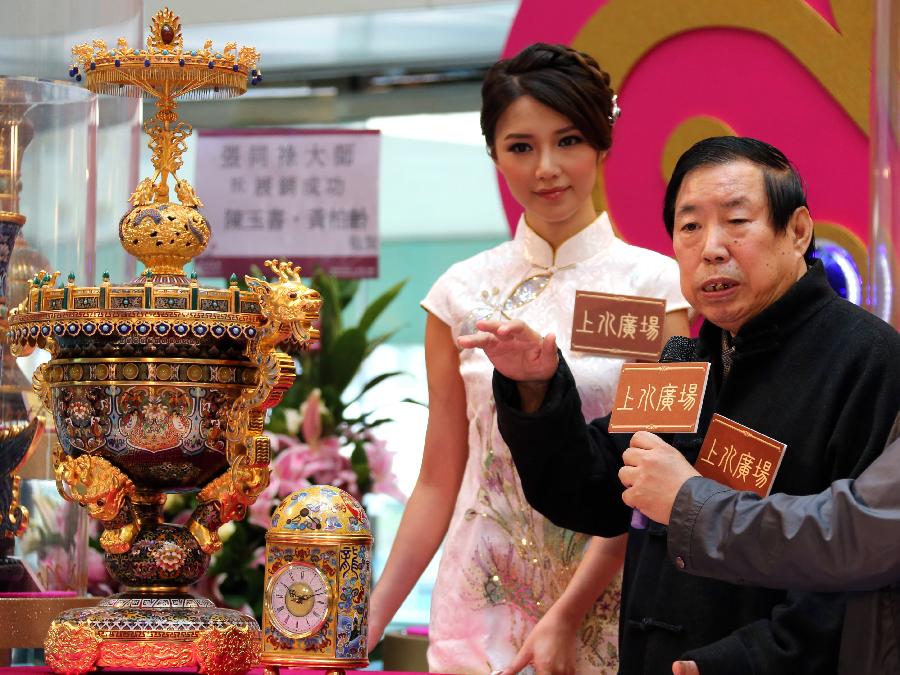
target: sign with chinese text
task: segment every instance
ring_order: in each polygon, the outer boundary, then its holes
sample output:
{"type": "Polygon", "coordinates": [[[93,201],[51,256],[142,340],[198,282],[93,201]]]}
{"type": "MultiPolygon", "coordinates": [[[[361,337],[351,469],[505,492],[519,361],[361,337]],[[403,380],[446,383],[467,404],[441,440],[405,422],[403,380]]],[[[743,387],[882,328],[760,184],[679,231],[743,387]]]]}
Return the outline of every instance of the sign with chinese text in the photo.
{"type": "Polygon", "coordinates": [[[735,490],[752,491],[763,497],[767,497],[783,457],[787,445],[714,413],[699,455],[694,467],[703,476],[722,483],[735,490]]]}
{"type": "Polygon", "coordinates": [[[609,432],[630,432],[641,431],[687,433],[696,432],[709,370],[709,362],[685,362],[681,363],[629,363],[623,364],[609,426],[609,432]]]}
{"type": "Polygon", "coordinates": [[[342,278],[366,278],[378,276],[379,132],[366,130],[247,129],[199,131],[197,148],[196,191],[205,204],[202,210],[216,233],[203,256],[197,259],[197,272],[209,276],[227,276],[248,271],[251,265],[260,266],[266,258],[281,257],[301,266],[308,276],[318,268],[342,278]]]}
{"type": "Polygon", "coordinates": [[[576,291],[571,344],[572,351],[581,351],[621,358],[632,358],[657,362],[663,346],[663,326],[665,314],[666,300],[660,299],[580,291],[576,291]]]}

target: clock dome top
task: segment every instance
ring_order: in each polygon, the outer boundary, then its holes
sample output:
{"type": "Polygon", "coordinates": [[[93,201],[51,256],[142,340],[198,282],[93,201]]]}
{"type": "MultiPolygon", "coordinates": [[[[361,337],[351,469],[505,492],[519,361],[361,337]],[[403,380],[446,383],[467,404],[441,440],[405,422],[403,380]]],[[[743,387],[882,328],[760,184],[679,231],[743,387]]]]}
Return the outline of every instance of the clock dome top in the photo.
{"type": "Polygon", "coordinates": [[[270,533],[289,534],[298,534],[313,536],[328,533],[334,535],[356,535],[371,536],[371,528],[365,511],[358,501],[351,495],[343,490],[329,485],[313,485],[294,492],[285,498],[272,516],[270,533]]]}

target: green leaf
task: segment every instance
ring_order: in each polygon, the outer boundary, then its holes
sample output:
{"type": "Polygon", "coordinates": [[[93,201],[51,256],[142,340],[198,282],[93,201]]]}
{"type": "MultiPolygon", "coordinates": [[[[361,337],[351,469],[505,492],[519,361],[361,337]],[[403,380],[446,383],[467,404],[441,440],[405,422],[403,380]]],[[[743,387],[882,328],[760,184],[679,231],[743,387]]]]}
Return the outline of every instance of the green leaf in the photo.
{"type": "Polygon", "coordinates": [[[424,408],[428,409],[428,404],[408,397],[402,399],[401,402],[413,404],[424,407],[424,408]]]}
{"type": "Polygon", "coordinates": [[[330,358],[321,362],[322,378],[322,385],[326,383],[342,393],[356,374],[366,354],[367,346],[365,332],[358,328],[350,328],[339,335],[332,344],[330,358]]]}
{"type": "Polygon", "coordinates": [[[384,373],[377,376],[365,384],[357,396],[350,400],[344,405],[349,405],[356,402],[368,391],[387,379],[401,375],[408,375],[403,371],[394,371],[390,372],[384,373]]]}
{"type": "Polygon", "coordinates": [[[359,287],[359,280],[342,280],[339,281],[340,299],[341,307],[346,308],[351,303],[357,292],[359,287]]]}
{"type": "Polygon", "coordinates": [[[367,357],[371,355],[377,347],[387,342],[397,333],[399,329],[395,329],[381,335],[368,342],[364,356],[367,357]]]}
{"type": "Polygon", "coordinates": [[[322,295],[323,303],[320,311],[321,333],[320,343],[321,343],[320,353],[330,353],[333,342],[342,330],[342,313],[343,309],[338,282],[335,278],[325,274],[317,273],[313,280],[313,287],[322,295]]]}
{"type": "Polygon", "coordinates": [[[390,288],[373,301],[365,310],[359,324],[359,328],[367,333],[375,321],[397,296],[406,284],[408,280],[402,280],[390,288]]]}
{"type": "Polygon", "coordinates": [[[284,402],[274,409],[268,422],[266,425],[266,430],[276,433],[287,434],[288,430],[286,420],[286,416],[284,412],[285,408],[283,408],[284,402]]]}
{"type": "Polygon", "coordinates": [[[371,470],[369,466],[368,459],[362,443],[356,443],[350,457],[351,465],[357,476],[357,485],[362,493],[368,492],[371,488],[372,479],[371,478],[371,470]]]}

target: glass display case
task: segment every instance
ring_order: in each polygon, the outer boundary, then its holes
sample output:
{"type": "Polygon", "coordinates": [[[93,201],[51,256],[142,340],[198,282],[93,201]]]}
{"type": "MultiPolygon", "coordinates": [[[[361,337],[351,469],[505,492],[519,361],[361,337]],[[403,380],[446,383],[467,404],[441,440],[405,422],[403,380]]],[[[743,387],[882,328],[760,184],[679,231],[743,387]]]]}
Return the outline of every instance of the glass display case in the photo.
{"type": "Polygon", "coordinates": [[[872,311],[896,327],[900,327],[900,289],[896,288],[900,280],[900,261],[897,243],[900,238],[900,0],[877,0],[876,7],[873,65],[873,88],[871,124],[872,236],[872,268],[869,304],[872,311]]]}
{"type": "MultiPolygon", "coordinates": [[[[77,274],[88,275],[94,264],[97,99],[92,93],[66,85],[33,78],[0,78],[0,297],[0,321],[5,322],[9,309],[18,305],[26,296],[37,275],[51,271],[48,259],[77,274]]],[[[24,562],[25,575],[14,578],[4,591],[72,591],[82,595],[86,590],[87,520],[82,511],[63,501],[57,492],[50,464],[51,429],[41,437],[44,423],[50,421],[32,391],[31,377],[38,361],[15,361],[4,344],[0,379],[0,452],[3,474],[4,511],[16,512],[16,518],[3,524],[7,549],[14,535],[17,566],[24,562]]]]}
{"type": "MultiPolygon", "coordinates": [[[[140,99],[95,95],[69,83],[51,82],[66,78],[72,58],[71,45],[97,38],[113,42],[120,36],[136,41],[142,36],[142,3],[138,0],[87,0],[77,3],[59,3],[52,0],[37,0],[27,3],[4,3],[4,21],[0,29],[0,101],[4,115],[4,143],[18,148],[4,156],[2,169],[16,174],[15,205],[8,197],[0,209],[21,214],[25,220],[8,261],[6,302],[3,311],[22,302],[38,270],[72,272],[84,283],[95,283],[106,269],[119,278],[133,275],[136,262],[119,247],[117,222],[128,206],[124,198],[137,181],[141,136],[142,107],[140,99]]],[[[62,500],[56,489],[50,455],[55,436],[50,415],[42,415],[49,428],[19,471],[18,501],[28,510],[30,522],[16,542],[15,555],[25,562],[35,584],[46,591],[70,591],[82,596],[88,587],[87,574],[91,551],[88,546],[88,520],[82,510],[62,500]]],[[[0,375],[0,432],[44,412],[31,391],[31,376],[39,360],[21,360],[18,368],[6,353],[0,375]]],[[[95,554],[92,561],[102,567],[102,556],[95,554]]]]}
{"type": "MultiPolygon", "coordinates": [[[[72,60],[71,46],[99,38],[113,45],[119,36],[134,42],[141,41],[143,4],[138,0],[83,0],[77,3],[61,3],[54,0],[33,0],[27,3],[3,2],[4,21],[0,25],[0,76],[26,76],[49,80],[65,80],[72,60]]],[[[95,201],[89,220],[98,226],[86,233],[83,245],[93,251],[85,263],[93,266],[84,276],[81,269],[75,269],[80,281],[93,282],[107,269],[115,279],[127,277],[135,272],[135,260],[123,253],[119,244],[116,224],[128,206],[122,195],[127,196],[137,182],[140,150],[144,142],[141,137],[142,107],[140,99],[109,96],[97,96],[96,153],[95,171],[92,175],[95,201]]],[[[49,250],[38,249],[57,264],[49,250]]]]}

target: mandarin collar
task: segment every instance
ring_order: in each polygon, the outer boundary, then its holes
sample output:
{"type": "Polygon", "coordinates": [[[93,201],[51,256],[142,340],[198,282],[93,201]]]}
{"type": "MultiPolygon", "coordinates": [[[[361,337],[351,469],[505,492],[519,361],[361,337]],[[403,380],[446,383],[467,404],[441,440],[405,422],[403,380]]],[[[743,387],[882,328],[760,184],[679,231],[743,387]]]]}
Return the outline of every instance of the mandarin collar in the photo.
{"type": "MultiPolygon", "coordinates": [[[[808,321],[811,316],[839,297],[828,282],[824,267],[820,260],[815,260],[806,273],[777,300],[742,326],[732,341],[736,351],[735,358],[746,357],[759,352],[776,348],[792,333],[808,321]]],[[[721,337],[722,329],[706,320],[702,326],[700,333],[701,341],[710,353],[716,354],[721,351],[721,337]]]]}
{"type": "Polygon", "coordinates": [[[552,247],[532,229],[526,223],[524,213],[520,218],[514,239],[523,246],[526,259],[536,268],[553,271],[579,263],[591,257],[616,238],[607,213],[603,212],[593,222],[561,244],[554,254],[552,247]]]}

